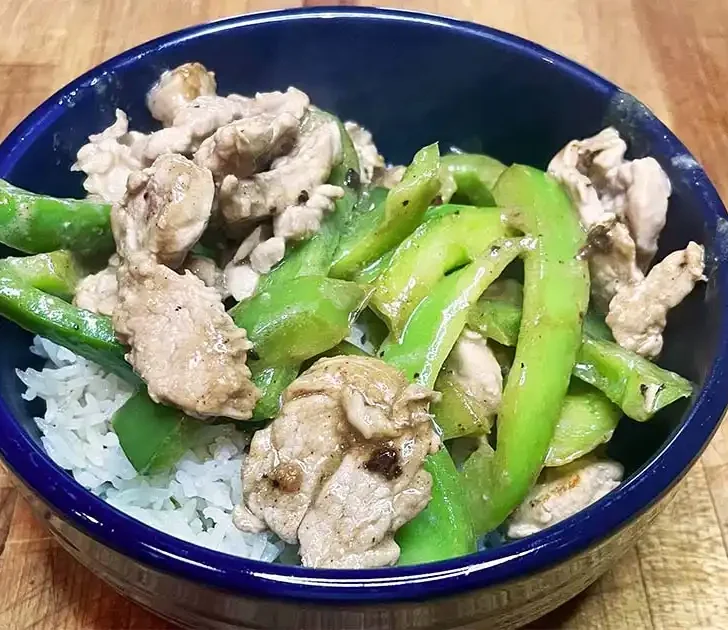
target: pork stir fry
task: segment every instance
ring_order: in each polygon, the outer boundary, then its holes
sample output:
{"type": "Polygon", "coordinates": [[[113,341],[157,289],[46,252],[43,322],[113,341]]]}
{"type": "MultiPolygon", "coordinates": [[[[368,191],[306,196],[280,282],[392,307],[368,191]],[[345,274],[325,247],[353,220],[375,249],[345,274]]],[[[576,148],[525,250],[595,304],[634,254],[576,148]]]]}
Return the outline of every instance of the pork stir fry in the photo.
{"type": "Polygon", "coordinates": [[[614,128],[568,143],[551,161],[547,173],[522,165],[507,166],[489,156],[455,152],[441,157],[437,143],[420,149],[407,167],[387,164],[366,127],[318,108],[296,87],[250,96],[219,94],[215,74],[195,61],[164,72],[147,94],[146,104],[160,128],[147,134],[134,131],[124,111],[79,149],[72,169],[83,173],[86,199],[53,199],[0,182],[0,205],[7,210],[0,241],[31,256],[0,260],[0,313],[34,333],[51,339],[132,383],[137,393],[113,415],[119,443],[140,475],[177,460],[207,423],[229,419],[250,436],[233,521],[244,532],[264,532],[279,544],[296,545],[304,567],[363,568],[427,562],[470,553],[494,529],[511,539],[532,535],[570,517],[617,488],[627,471],[604,451],[619,422],[648,422],[666,406],[692,395],[693,383],[657,365],[671,313],[707,277],[705,248],[693,242],[658,259],[659,237],[669,218],[670,180],[653,157],[626,158],[628,145],[614,128]]]}

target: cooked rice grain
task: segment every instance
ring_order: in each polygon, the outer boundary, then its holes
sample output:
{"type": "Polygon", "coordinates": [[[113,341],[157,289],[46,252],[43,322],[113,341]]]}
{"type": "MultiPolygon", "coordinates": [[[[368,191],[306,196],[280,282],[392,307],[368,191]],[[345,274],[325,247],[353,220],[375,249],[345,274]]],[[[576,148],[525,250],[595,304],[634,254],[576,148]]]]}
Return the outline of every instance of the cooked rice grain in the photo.
{"type": "Polygon", "coordinates": [[[230,424],[204,427],[196,436],[196,442],[168,473],[147,477],[138,475],[125,455],[111,426],[112,415],[132,394],[132,388],[113,374],[106,373],[97,365],[47,340],[36,337],[30,351],[48,361],[41,372],[33,369],[17,370],[17,375],[27,388],[22,398],[31,401],[40,397],[46,404],[45,416],[35,418],[45,450],[54,462],[72,474],[76,481],[124,513],[172,536],[212,549],[247,558],[273,561],[284,546],[269,535],[244,533],[233,526],[231,515],[234,505],[240,501],[242,492],[240,471],[248,436],[230,424]]]}

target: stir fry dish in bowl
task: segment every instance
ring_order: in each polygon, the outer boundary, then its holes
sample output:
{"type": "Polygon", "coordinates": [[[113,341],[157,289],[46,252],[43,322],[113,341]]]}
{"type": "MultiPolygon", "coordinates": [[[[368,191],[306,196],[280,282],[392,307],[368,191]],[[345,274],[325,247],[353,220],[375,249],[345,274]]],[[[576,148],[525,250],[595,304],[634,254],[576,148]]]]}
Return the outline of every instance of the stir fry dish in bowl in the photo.
{"type": "Polygon", "coordinates": [[[244,96],[218,94],[214,72],[194,61],[164,72],[147,94],[147,105],[160,128],[147,134],[132,130],[124,111],[79,148],[73,169],[84,173],[85,199],[54,199],[3,183],[0,187],[0,242],[25,254],[0,261],[0,313],[36,336],[32,351],[47,361],[42,370],[19,368],[27,400],[43,399],[45,414],[36,419],[46,453],[85,487],[125,513],[175,537],[244,557],[322,568],[369,568],[443,560],[539,532],[589,506],[621,484],[625,469],[605,449],[619,422],[649,422],[661,409],[694,393],[690,381],[657,365],[667,316],[704,278],[704,247],[694,242],[656,262],[657,242],[666,221],[671,182],[654,158],[626,159],[627,144],[613,127],[568,143],[550,162],[547,172],[432,143],[418,151],[407,166],[387,164],[361,120],[342,122],[297,89],[244,96]]]}

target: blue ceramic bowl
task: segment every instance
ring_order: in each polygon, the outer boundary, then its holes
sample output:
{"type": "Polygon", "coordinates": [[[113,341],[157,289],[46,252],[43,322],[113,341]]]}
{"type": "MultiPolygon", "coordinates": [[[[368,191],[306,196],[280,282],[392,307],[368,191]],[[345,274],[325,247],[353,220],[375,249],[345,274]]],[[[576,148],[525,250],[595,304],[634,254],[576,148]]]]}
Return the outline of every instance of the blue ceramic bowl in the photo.
{"type": "Polygon", "coordinates": [[[659,511],[715,431],[728,398],[726,369],[728,274],[725,210],[704,172],[680,142],[645,107],[597,75],[532,43],[481,26],[428,15],[369,9],[313,9],[252,15],[187,29],[133,49],[88,72],[39,106],[0,146],[0,175],[20,186],[49,194],[75,196],[82,193],[80,176],[68,170],[88,134],[108,126],[117,106],[129,112],[134,128],[148,129],[153,124],[144,106],[144,92],[164,69],[195,59],[216,70],[221,91],[252,93],[295,85],[309,93],[315,104],[370,127],[384,154],[394,162],[404,162],[421,146],[434,141],[541,167],[569,139],[593,134],[607,124],[615,125],[629,141],[633,156],[654,155],[674,183],[667,227],[660,242],[664,253],[694,240],[706,244],[708,283],[671,315],[663,363],[700,383],[700,393],[647,424],[623,421],[611,444],[612,454],[624,463],[630,476],[620,488],[590,508],[539,535],[489,551],[426,566],[363,571],[319,571],[243,560],[193,546],[141,525],[86,492],[42,452],[30,409],[22,400],[13,367],[30,363],[29,336],[7,322],[0,323],[0,453],[56,536],[74,556],[129,597],[164,616],[190,627],[222,628],[367,627],[408,628],[452,627],[477,622],[479,628],[518,626],[550,610],[585,588],[629,547],[659,511]]]}

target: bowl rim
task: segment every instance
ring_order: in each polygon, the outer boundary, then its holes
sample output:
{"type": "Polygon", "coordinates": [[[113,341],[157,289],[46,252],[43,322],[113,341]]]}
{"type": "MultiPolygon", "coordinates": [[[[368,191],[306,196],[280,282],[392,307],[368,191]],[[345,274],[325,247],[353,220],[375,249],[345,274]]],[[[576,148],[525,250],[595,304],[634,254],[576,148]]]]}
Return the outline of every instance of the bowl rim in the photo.
{"type": "MultiPolygon", "coordinates": [[[[283,598],[320,604],[369,604],[437,597],[495,585],[546,569],[617,533],[627,522],[655,504],[687,473],[718,427],[728,400],[728,377],[724,358],[728,353],[728,333],[722,316],[716,356],[704,385],[684,419],[653,457],[613,492],[580,513],[540,533],[497,549],[425,565],[363,570],[316,570],[245,559],[197,546],[151,528],[113,508],[78,484],[51,461],[10,413],[5,401],[0,399],[0,455],[13,473],[55,512],[96,541],[155,570],[228,591],[265,598],[283,598]]],[[[0,145],[0,177],[5,176],[32,141],[72,103],[76,95],[109,74],[156,51],[201,36],[268,23],[322,19],[398,21],[447,29],[464,36],[488,39],[528,57],[548,63],[601,91],[620,95],[618,87],[583,66],[526,39],[482,25],[427,13],[366,7],[312,7],[263,12],[220,19],[163,35],[126,51],[94,67],[53,94],[25,118],[0,145]]],[[[703,169],[696,167],[691,171],[692,187],[699,190],[704,205],[707,227],[716,234],[716,251],[728,253],[728,248],[717,239],[727,239],[728,230],[720,229],[726,210],[703,169]]],[[[654,115],[642,121],[673,155],[691,155],[684,146],[654,115]]],[[[719,256],[717,263],[718,300],[722,313],[728,312],[728,254],[719,256]]]]}

